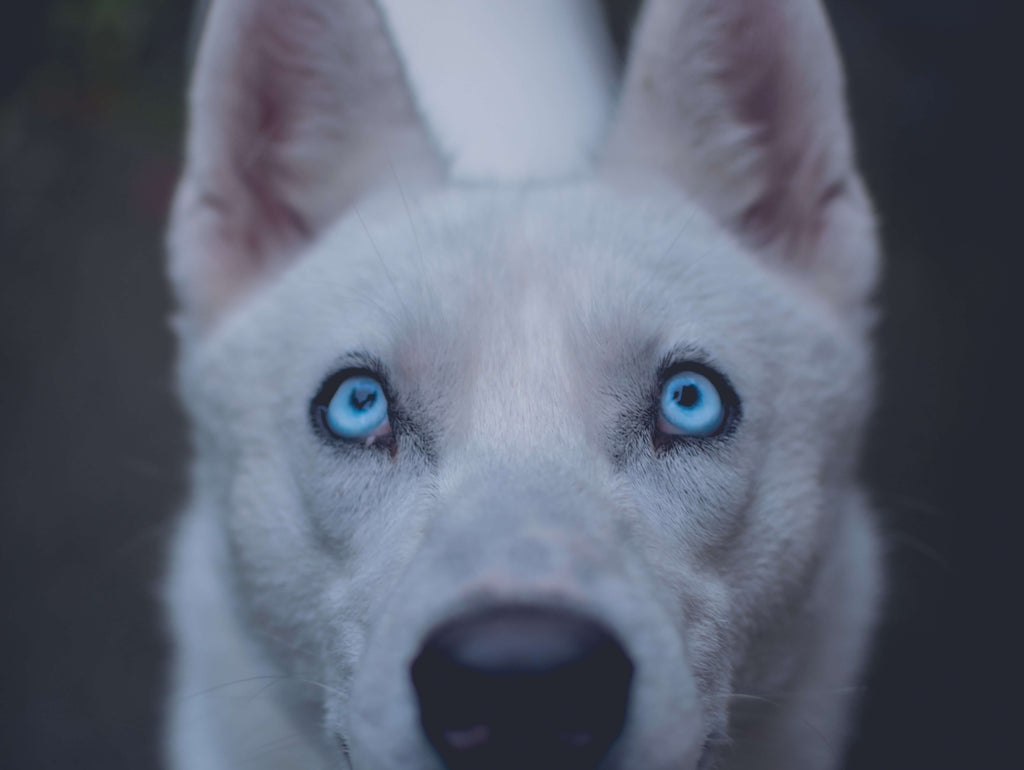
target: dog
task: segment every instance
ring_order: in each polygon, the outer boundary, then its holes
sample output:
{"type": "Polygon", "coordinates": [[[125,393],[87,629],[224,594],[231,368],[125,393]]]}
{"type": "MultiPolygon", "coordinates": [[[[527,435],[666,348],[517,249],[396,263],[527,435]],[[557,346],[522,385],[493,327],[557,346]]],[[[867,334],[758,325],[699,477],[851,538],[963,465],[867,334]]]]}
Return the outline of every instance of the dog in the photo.
{"type": "Polygon", "coordinates": [[[192,75],[186,157],[169,227],[169,270],[178,299],[179,389],[194,432],[191,491],[172,549],[165,594],[175,646],[165,745],[170,767],[183,770],[272,769],[826,770],[840,766],[882,589],[878,534],[858,469],[861,434],[872,401],[871,298],[879,261],[874,215],[856,167],[837,52],[818,0],[646,0],[620,71],[597,5],[585,1],[213,0],[192,75]]]}

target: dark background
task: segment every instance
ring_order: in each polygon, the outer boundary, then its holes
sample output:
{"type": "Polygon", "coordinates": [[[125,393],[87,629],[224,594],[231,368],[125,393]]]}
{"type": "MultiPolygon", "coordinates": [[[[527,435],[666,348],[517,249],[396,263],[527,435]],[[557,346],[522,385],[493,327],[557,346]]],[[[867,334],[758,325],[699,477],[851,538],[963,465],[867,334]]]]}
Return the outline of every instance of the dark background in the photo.
{"type": "MultiPolygon", "coordinates": [[[[177,172],[189,4],[174,0],[37,0],[0,6],[0,604],[2,610],[0,691],[0,768],[155,768],[166,649],[156,597],[171,516],[182,498],[186,439],[170,385],[173,347],[166,321],[170,304],[162,273],[162,231],[166,205],[177,172]]],[[[888,607],[849,767],[858,770],[1011,766],[1021,760],[1008,749],[1018,730],[1017,649],[1009,636],[1021,609],[1019,396],[1021,258],[1016,115],[1022,70],[1010,33],[1021,26],[1012,2],[953,0],[833,0],[828,3],[847,65],[863,168],[881,214],[888,255],[878,336],[882,387],[865,462],[887,535],[891,580],[888,607]]],[[[622,25],[632,2],[610,3],[622,25]]]]}

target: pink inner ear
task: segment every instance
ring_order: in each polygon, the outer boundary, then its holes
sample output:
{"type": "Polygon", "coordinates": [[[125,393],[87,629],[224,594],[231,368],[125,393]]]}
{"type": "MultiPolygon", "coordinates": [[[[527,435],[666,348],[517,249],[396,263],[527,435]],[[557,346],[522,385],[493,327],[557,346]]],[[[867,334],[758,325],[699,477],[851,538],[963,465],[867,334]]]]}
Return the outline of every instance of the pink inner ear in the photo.
{"type": "Polygon", "coordinates": [[[288,101],[295,98],[295,92],[289,94],[287,78],[279,76],[274,68],[261,59],[259,66],[261,74],[255,76],[254,89],[257,117],[250,135],[244,136],[232,147],[234,166],[239,179],[251,198],[253,208],[244,236],[246,248],[258,252],[268,247],[267,232],[275,233],[270,242],[305,240],[311,236],[311,227],[301,213],[286,200],[286,187],[287,179],[287,171],[274,152],[285,145],[294,131],[294,105],[288,101]]]}
{"type": "Polygon", "coordinates": [[[320,53],[309,49],[316,44],[315,30],[324,28],[328,22],[305,3],[260,4],[250,18],[243,44],[246,48],[233,72],[236,82],[227,86],[235,92],[228,97],[237,100],[226,150],[230,155],[231,168],[249,202],[240,235],[245,248],[256,256],[267,250],[308,239],[313,231],[306,218],[289,199],[289,190],[302,188],[304,169],[287,157],[290,145],[301,140],[301,121],[313,117],[309,113],[317,108],[317,90],[326,88],[325,74],[315,69],[320,53]]]}
{"type": "Polygon", "coordinates": [[[842,107],[837,95],[829,91],[839,83],[822,83],[818,73],[807,71],[808,66],[828,67],[829,51],[823,47],[813,55],[808,55],[816,46],[806,44],[810,35],[801,35],[801,20],[790,2],[761,0],[719,6],[722,39],[720,81],[740,123],[751,128],[764,187],[735,223],[758,245],[784,241],[792,246],[815,240],[822,226],[824,208],[843,193],[850,170],[828,155],[841,151],[846,138],[841,130],[834,130],[836,116],[842,117],[842,107]]]}
{"type": "Polygon", "coordinates": [[[301,252],[301,248],[394,165],[421,180],[438,172],[437,159],[424,132],[375,0],[218,0],[212,4],[196,64],[191,93],[187,164],[176,201],[171,240],[172,270],[187,312],[207,324],[241,295],[301,252]]]}
{"type": "Polygon", "coordinates": [[[279,266],[313,235],[315,212],[308,210],[309,200],[319,200],[338,163],[337,145],[331,142],[343,117],[338,96],[337,11],[344,6],[322,0],[279,0],[272,2],[221,0],[212,5],[194,75],[191,98],[188,162],[179,190],[172,226],[172,271],[188,314],[204,326],[258,280],[279,266]]]}

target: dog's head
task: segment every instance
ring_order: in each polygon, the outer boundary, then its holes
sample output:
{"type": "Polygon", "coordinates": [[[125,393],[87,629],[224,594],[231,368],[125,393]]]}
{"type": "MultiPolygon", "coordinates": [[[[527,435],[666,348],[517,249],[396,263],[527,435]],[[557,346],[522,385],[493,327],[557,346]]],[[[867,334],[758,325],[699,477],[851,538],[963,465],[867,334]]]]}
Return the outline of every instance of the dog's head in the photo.
{"type": "Polygon", "coordinates": [[[873,558],[854,477],[858,438],[872,384],[865,337],[876,259],[872,217],[853,163],[838,65],[822,11],[815,0],[650,0],[638,23],[615,117],[588,179],[515,185],[453,183],[417,108],[379,12],[370,0],[220,0],[214,3],[196,68],[186,169],[175,204],[170,267],[181,301],[182,389],[197,432],[196,495],[225,528],[233,588],[253,637],[289,675],[313,683],[308,702],[323,715],[311,725],[357,770],[502,767],[596,767],[610,745],[609,766],[653,770],[710,764],[739,728],[733,695],[774,696],[801,687],[829,733],[821,746],[814,725],[790,733],[784,707],[764,711],[775,732],[759,750],[773,758],[771,741],[801,740],[809,767],[826,767],[870,612],[872,580],[856,576],[858,561],[873,558]]]}

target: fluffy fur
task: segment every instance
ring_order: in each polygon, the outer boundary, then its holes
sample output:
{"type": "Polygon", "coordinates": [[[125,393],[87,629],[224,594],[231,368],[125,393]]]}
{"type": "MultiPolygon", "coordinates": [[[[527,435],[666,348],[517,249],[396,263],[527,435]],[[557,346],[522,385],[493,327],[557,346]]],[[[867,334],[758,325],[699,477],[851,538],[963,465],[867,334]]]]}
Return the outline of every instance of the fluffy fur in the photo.
{"type": "Polygon", "coordinates": [[[649,0],[640,19],[607,143],[585,178],[495,184],[445,182],[445,160],[433,148],[458,140],[417,116],[438,110],[410,91],[382,15],[370,0],[215,0],[193,84],[187,163],[171,224],[171,273],[182,301],[180,389],[195,430],[192,492],[175,544],[166,594],[177,646],[167,744],[171,767],[193,770],[252,768],[438,769],[441,765],[421,732],[408,666],[429,629],[469,607],[515,600],[576,608],[614,628],[637,665],[626,728],[602,766],[611,769],[825,770],[839,764],[880,587],[876,537],[855,473],[860,433],[872,391],[867,300],[877,263],[871,214],[853,163],[834,47],[816,0],[649,0]],[[659,367],[670,359],[700,359],[726,374],[743,401],[736,431],[719,439],[660,448],[651,440],[659,367]],[[393,453],[325,441],[310,420],[310,402],[332,372],[369,361],[389,380],[397,443],[393,453]]]}

